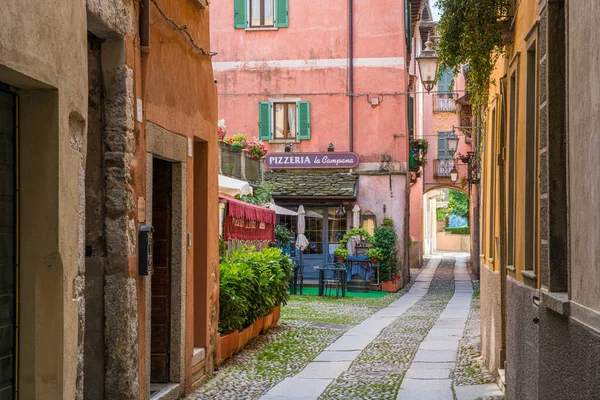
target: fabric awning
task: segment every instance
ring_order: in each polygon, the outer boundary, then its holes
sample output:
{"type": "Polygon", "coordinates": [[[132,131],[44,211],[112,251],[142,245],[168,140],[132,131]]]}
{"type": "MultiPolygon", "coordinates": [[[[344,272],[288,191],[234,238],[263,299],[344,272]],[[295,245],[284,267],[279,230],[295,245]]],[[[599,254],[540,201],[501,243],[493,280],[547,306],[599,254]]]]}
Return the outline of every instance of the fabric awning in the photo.
{"type": "Polygon", "coordinates": [[[274,228],[276,221],[276,215],[275,211],[238,200],[226,196],[220,195],[218,199],[227,201],[227,209],[225,215],[225,221],[223,235],[225,241],[233,240],[256,241],[275,241],[274,232],[274,228]]]}
{"type": "Polygon", "coordinates": [[[277,215],[281,215],[296,216],[298,215],[298,213],[294,211],[288,209],[277,205],[273,203],[268,204],[268,208],[276,212],[277,215]]]}
{"type": "Polygon", "coordinates": [[[250,186],[248,182],[243,181],[228,177],[223,175],[218,175],[219,189],[219,193],[225,194],[230,196],[243,195],[252,195],[253,193],[252,187],[250,186]]]}

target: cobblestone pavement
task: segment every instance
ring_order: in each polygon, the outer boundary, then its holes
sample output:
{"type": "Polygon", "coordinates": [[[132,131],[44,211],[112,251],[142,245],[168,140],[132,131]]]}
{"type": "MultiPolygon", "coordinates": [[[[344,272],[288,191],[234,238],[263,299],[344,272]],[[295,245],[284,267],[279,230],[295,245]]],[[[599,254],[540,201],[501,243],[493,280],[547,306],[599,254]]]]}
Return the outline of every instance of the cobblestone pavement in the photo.
{"type": "MultiPolygon", "coordinates": [[[[398,395],[407,371],[413,363],[417,350],[440,316],[454,293],[454,258],[445,254],[443,259],[436,257],[437,268],[433,275],[429,275],[430,283],[421,290],[418,282],[411,292],[422,290],[422,294],[397,316],[388,320],[386,327],[356,351],[348,351],[342,354],[356,353],[346,361],[339,362],[340,372],[322,370],[325,376],[331,375],[331,379],[314,379],[319,370],[309,368],[325,361],[324,356],[334,354],[330,349],[353,332],[368,323],[360,324],[368,318],[371,322],[374,316],[381,315],[386,319],[386,312],[393,309],[408,291],[414,280],[401,291],[378,299],[323,299],[312,296],[294,296],[283,310],[280,326],[253,340],[241,353],[224,363],[210,380],[185,399],[260,399],[317,399],[405,399],[398,395]],[[273,388],[291,379],[301,386],[282,395],[273,388]],[[310,386],[313,395],[302,395],[303,389],[310,386]]],[[[476,289],[458,347],[456,362],[448,365],[450,376],[445,376],[454,393],[449,399],[499,399],[503,397],[486,395],[497,392],[493,378],[479,362],[479,297],[476,289]]],[[[422,400],[430,398],[421,396],[422,400]]]]}

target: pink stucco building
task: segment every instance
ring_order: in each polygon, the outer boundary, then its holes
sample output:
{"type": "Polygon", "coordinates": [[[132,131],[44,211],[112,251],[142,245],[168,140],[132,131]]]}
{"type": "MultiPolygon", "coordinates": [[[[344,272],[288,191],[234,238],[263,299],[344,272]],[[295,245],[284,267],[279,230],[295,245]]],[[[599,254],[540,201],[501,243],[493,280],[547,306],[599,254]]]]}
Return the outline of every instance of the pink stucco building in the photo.
{"type": "Polygon", "coordinates": [[[250,139],[256,137],[264,141],[270,153],[288,150],[296,154],[327,152],[331,146],[335,152],[355,152],[359,158],[359,164],[351,169],[320,169],[268,170],[265,179],[278,185],[274,197],[278,204],[292,208],[303,204],[310,212],[307,232],[311,243],[306,260],[315,265],[326,261],[342,232],[352,225],[352,208],[359,205],[365,226],[380,225],[384,217],[392,218],[400,238],[399,255],[404,275],[408,275],[408,257],[403,250],[408,237],[409,182],[407,172],[409,127],[408,123],[409,69],[411,62],[411,38],[425,0],[381,0],[376,2],[365,0],[330,0],[311,7],[303,0],[224,0],[211,4],[211,49],[219,54],[212,60],[219,93],[219,117],[226,120],[228,134],[245,133],[250,139]]]}
{"type": "MultiPolygon", "coordinates": [[[[410,202],[410,234],[412,241],[410,260],[412,268],[420,266],[424,253],[429,253],[435,249],[435,207],[432,207],[427,194],[443,187],[467,192],[469,184],[465,182],[467,166],[459,161],[455,161],[453,156],[448,150],[447,137],[454,135],[459,138],[456,154],[465,154],[471,150],[470,129],[465,127],[471,126],[471,110],[465,90],[465,76],[463,72],[455,76],[452,71],[442,71],[435,87],[428,94],[421,82],[417,65],[413,63],[410,72],[416,75],[415,92],[415,140],[427,141],[427,162],[418,172],[412,174],[410,202]],[[450,172],[454,166],[458,170],[459,180],[454,184],[450,178],[450,172]]],[[[436,24],[432,19],[428,0],[422,9],[417,28],[414,35],[413,46],[416,58],[425,48],[425,43],[430,35],[434,36],[436,24]]]]}

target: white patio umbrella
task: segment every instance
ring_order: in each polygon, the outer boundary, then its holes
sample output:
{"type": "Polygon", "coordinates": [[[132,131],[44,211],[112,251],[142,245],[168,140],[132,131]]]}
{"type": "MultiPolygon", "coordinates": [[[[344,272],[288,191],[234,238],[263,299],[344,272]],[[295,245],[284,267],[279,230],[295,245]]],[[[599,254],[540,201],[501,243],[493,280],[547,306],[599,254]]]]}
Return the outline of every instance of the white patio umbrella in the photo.
{"type": "Polygon", "coordinates": [[[300,250],[300,259],[302,256],[302,251],[308,247],[309,243],[307,239],[304,234],[305,232],[305,212],[304,208],[301,204],[298,209],[298,219],[296,247],[300,250]]]}
{"type": "Polygon", "coordinates": [[[360,228],[360,207],[357,205],[355,205],[352,210],[353,214],[353,228],[360,228]]]}

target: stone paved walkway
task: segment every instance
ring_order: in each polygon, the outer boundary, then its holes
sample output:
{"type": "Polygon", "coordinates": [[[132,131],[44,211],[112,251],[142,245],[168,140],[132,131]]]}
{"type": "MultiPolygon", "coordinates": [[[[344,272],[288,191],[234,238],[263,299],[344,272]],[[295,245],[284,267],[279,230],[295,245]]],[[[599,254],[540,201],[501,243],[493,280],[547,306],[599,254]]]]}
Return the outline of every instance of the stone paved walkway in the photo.
{"type": "Polygon", "coordinates": [[[227,399],[338,400],[354,399],[393,400],[399,399],[450,400],[503,399],[502,394],[493,382],[493,378],[479,363],[479,308],[478,289],[474,296],[472,283],[466,271],[466,256],[443,253],[426,260],[423,270],[413,272],[412,285],[395,294],[376,299],[332,299],[303,296],[294,297],[282,311],[282,325],[256,339],[243,351],[228,361],[209,382],[190,395],[189,399],[223,400],[227,399]]]}

